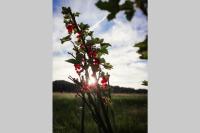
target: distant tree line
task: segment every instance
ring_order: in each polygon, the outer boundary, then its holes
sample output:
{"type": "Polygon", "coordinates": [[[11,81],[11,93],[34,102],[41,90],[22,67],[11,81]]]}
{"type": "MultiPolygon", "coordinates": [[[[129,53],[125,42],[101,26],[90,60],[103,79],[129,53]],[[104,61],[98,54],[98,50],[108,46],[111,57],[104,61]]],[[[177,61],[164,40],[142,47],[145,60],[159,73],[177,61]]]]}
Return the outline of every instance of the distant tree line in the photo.
{"type": "MultiPolygon", "coordinates": [[[[72,92],[70,93],[74,92],[73,93],[77,91],[77,86],[74,84],[64,80],[55,80],[57,81],[53,81],[53,92],[72,92]]],[[[137,93],[146,94],[148,91],[145,89],[137,89],[137,90],[133,88],[122,87],[118,86],[111,86],[111,89],[113,93],[137,93]]]]}

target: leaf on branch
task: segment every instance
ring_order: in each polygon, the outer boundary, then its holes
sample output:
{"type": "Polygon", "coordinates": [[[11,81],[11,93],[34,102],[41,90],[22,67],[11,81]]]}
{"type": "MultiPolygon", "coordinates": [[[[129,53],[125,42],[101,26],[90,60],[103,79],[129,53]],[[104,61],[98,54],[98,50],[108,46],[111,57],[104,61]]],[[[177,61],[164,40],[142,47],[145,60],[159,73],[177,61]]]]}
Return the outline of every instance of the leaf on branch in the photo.
{"type": "Polygon", "coordinates": [[[70,35],[69,35],[65,37],[64,36],[61,40],[60,38],[61,44],[62,44],[67,41],[70,41],[71,39],[70,35]]]}
{"type": "Polygon", "coordinates": [[[102,39],[95,37],[97,38],[95,38],[92,40],[94,44],[99,44],[103,43],[104,39],[102,39]]]}
{"type": "Polygon", "coordinates": [[[80,29],[84,31],[84,30],[88,30],[89,29],[89,25],[87,24],[80,23],[79,25],[80,29]]]}
{"type": "Polygon", "coordinates": [[[62,14],[68,14],[70,12],[70,8],[68,7],[69,8],[63,7],[62,8],[62,14]]]}
{"type": "Polygon", "coordinates": [[[75,59],[69,59],[65,61],[73,64],[79,64],[80,62],[75,59]]]}
{"type": "Polygon", "coordinates": [[[120,0],[113,0],[105,1],[99,0],[96,4],[97,7],[102,10],[106,10],[110,12],[111,13],[107,16],[108,20],[113,20],[111,19],[115,18],[116,15],[120,10],[119,4],[120,0]]]}
{"type": "Polygon", "coordinates": [[[105,63],[105,59],[104,58],[100,58],[100,63],[105,63]]]}
{"type": "Polygon", "coordinates": [[[68,19],[64,19],[64,23],[66,24],[70,23],[70,20],[68,19]]]}
{"type": "Polygon", "coordinates": [[[101,45],[100,43],[101,47],[106,47],[106,48],[112,45],[108,43],[101,43],[101,45]]]}
{"type": "Polygon", "coordinates": [[[76,46],[74,46],[73,50],[77,52],[78,52],[78,47],[76,46]]]}
{"type": "Polygon", "coordinates": [[[135,10],[133,6],[134,3],[132,1],[126,0],[125,3],[120,6],[120,10],[125,10],[125,14],[128,21],[129,19],[129,22],[132,18],[135,12],[135,10]]]}
{"type": "Polygon", "coordinates": [[[144,15],[146,15],[147,17],[148,13],[147,9],[148,7],[148,0],[135,0],[136,6],[137,7],[141,9],[143,11],[144,15]]]}
{"type": "Polygon", "coordinates": [[[120,10],[133,10],[133,5],[135,3],[129,0],[127,0],[120,6],[120,10]]]}
{"type": "Polygon", "coordinates": [[[116,14],[114,13],[110,13],[107,17],[107,18],[109,21],[115,18],[116,14]]]}
{"type": "Polygon", "coordinates": [[[88,34],[90,36],[94,35],[93,34],[93,31],[89,31],[88,34]]]}
{"type": "MultiPolygon", "coordinates": [[[[122,4],[120,4],[120,0],[109,0],[105,1],[99,0],[96,4],[96,5],[99,9],[108,11],[109,13],[107,17],[107,18],[109,21],[115,18],[116,17],[116,13],[117,15],[120,11],[124,11],[127,19],[128,20],[130,21],[132,18],[135,12],[135,9],[134,4],[137,3],[139,3],[134,1],[128,0],[124,0],[126,1],[122,4]]],[[[141,3],[145,3],[143,2],[145,0],[135,0],[138,1],[142,1],[141,3]]]]}
{"type": "Polygon", "coordinates": [[[148,86],[148,81],[144,80],[143,82],[142,80],[142,85],[147,86],[148,86]]]}
{"type": "Polygon", "coordinates": [[[76,60],[80,63],[82,61],[83,55],[81,54],[77,54],[76,56],[76,60]]]}
{"type": "Polygon", "coordinates": [[[74,16],[78,17],[80,14],[79,12],[75,12],[74,14],[73,12],[74,16]]]}
{"type": "Polygon", "coordinates": [[[127,20],[131,21],[131,20],[133,16],[135,11],[133,10],[127,10],[129,11],[125,11],[126,16],[127,20]]]}
{"type": "Polygon", "coordinates": [[[100,73],[101,77],[105,75],[105,72],[102,72],[100,73]]]}
{"type": "Polygon", "coordinates": [[[99,51],[101,54],[108,54],[107,46],[105,45],[104,47],[103,45],[99,51]]]}
{"type": "Polygon", "coordinates": [[[64,19],[70,19],[72,17],[68,14],[64,14],[64,19]]]}
{"type": "Polygon", "coordinates": [[[109,70],[113,68],[113,66],[109,63],[105,63],[103,64],[104,68],[109,70]]]}
{"type": "Polygon", "coordinates": [[[138,48],[137,53],[141,54],[140,55],[140,59],[148,59],[148,51],[147,53],[148,49],[148,37],[146,37],[146,39],[142,42],[135,44],[134,47],[138,47],[139,49],[138,48]]]}

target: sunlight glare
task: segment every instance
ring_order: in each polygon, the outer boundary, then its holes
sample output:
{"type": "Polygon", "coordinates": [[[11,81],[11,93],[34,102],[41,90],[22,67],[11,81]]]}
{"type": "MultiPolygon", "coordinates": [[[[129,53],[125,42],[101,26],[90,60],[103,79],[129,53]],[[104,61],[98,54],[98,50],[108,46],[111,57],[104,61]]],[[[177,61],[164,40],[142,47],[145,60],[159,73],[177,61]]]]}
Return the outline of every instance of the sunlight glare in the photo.
{"type": "Polygon", "coordinates": [[[96,84],[96,80],[92,75],[89,79],[88,83],[89,85],[93,85],[96,84]]]}

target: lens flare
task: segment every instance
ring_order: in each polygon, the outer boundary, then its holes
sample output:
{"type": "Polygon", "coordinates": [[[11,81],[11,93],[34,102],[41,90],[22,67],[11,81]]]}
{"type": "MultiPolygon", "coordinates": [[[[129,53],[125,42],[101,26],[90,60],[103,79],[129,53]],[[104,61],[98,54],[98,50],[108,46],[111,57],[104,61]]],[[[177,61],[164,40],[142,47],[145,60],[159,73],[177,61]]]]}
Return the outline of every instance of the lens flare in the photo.
{"type": "Polygon", "coordinates": [[[91,85],[95,85],[96,83],[96,79],[92,76],[91,76],[88,81],[88,83],[91,87],[91,85]]]}

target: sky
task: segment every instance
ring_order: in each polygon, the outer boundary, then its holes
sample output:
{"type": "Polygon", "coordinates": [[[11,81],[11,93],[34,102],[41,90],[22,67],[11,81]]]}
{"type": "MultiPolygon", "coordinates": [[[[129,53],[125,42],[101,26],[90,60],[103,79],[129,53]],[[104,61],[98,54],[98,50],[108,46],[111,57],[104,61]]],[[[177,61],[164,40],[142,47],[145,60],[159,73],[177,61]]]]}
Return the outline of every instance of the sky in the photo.
{"type": "Polygon", "coordinates": [[[110,85],[116,85],[126,87],[131,87],[136,89],[143,88],[147,88],[146,86],[142,86],[141,84],[143,80],[148,80],[147,65],[147,61],[139,59],[139,54],[135,51],[139,48],[133,47],[135,43],[143,41],[147,33],[147,22],[146,18],[139,9],[137,9],[135,15],[131,21],[127,21],[125,17],[123,12],[118,13],[115,20],[109,21],[105,18],[109,12],[98,9],[95,5],[96,0],[53,0],[53,80],[65,80],[71,82],[68,78],[68,76],[77,77],[77,75],[72,64],[64,62],[71,57],[66,53],[71,51],[72,47],[72,44],[68,43],[61,44],[59,39],[67,35],[67,31],[63,22],[63,17],[61,11],[62,6],[71,7],[72,11],[81,12],[80,17],[77,18],[77,22],[82,22],[90,25],[90,30],[94,30],[94,36],[97,37],[103,38],[105,42],[107,42],[112,45],[109,49],[109,55],[105,55],[105,59],[113,65],[113,69],[109,71],[110,76],[110,85]]]}

